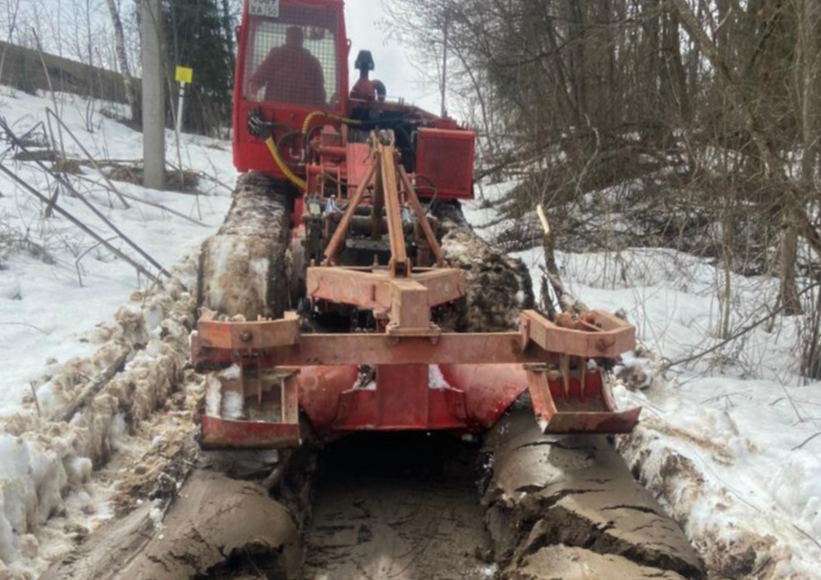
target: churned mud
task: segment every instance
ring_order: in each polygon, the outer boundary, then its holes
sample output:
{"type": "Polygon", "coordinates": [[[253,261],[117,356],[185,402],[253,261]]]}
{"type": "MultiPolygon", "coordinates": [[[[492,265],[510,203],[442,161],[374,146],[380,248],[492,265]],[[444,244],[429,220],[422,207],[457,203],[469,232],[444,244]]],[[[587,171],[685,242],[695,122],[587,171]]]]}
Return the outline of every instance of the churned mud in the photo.
{"type": "Polygon", "coordinates": [[[293,520],[285,507],[269,497],[266,489],[258,484],[231,479],[213,471],[195,470],[165,517],[151,502],[145,504],[108,527],[105,533],[96,534],[59,565],[48,571],[42,578],[46,580],[61,578],[89,579],[174,580],[201,576],[225,564],[227,560],[248,558],[255,567],[263,567],[275,577],[283,577],[288,569],[295,569],[299,554],[295,548],[297,535],[293,520]],[[260,554],[258,562],[250,559],[260,554]]]}
{"type": "Polygon", "coordinates": [[[347,439],[328,447],[324,454],[324,472],[317,483],[312,518],[305,537],[306,558],[304,580],[424,579],[451,580],[493,578],[497,569],[492,563],[489,538],[483,524],[484,512],[478,500],[476,481],[478,446],[465,444],[452,434],[427,435],[421,434],[378,434],[347,439]]]}
{"type": "Polygon", "coordinates": [[[538,432],[528,408],[522,406],[514,409],[494,427],[484,443],[491,474],[482,500],[487,510],[486,521],[504,577],[513,580],[570,580],[605,577],[611,579],[669,578],[702,578],[702,564],[678,525],[666,515],[658,503],[632,476],[620,456],[604,436],[546,436],[538,432]]]}

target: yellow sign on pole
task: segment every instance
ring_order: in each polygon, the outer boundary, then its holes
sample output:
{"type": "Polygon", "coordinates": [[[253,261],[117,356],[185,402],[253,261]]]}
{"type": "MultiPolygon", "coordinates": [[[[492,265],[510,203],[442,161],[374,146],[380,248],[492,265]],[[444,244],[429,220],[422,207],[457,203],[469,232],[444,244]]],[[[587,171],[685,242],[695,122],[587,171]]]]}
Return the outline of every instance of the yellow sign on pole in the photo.
{"type": "Polygon", "coordinates": [[[193,75],[193,69],[191,68],[180,66],[176,66],[176,72],[175,79],[177,83],[191,84],[193,75]]]}

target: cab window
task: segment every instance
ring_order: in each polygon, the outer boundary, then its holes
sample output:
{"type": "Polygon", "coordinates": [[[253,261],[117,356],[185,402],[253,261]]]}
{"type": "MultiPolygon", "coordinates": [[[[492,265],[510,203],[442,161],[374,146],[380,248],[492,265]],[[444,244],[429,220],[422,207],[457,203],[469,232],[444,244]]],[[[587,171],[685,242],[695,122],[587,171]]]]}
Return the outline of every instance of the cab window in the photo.
{"type": "Polygon", "coordinates": [[[279,18],[269,18],[254,16],[249,17],[250,34],[244,74],[244,96],[250,100],[293,104],[324,108],[335,104],[337,80],[337,51],[335,17],[334,13],[315,7],[291,5],[283,6],[279,18]]]}

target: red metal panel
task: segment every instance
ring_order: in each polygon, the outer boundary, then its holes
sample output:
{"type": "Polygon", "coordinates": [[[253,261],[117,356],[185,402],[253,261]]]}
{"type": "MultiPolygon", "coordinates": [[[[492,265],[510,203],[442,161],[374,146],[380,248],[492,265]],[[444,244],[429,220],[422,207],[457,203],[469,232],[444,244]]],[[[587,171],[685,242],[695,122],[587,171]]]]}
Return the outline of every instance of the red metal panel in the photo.
{"type": "Polygon", "coordinates": [[[439,369],[446,382],[452,387],[465,392],[465,414],[469,423],[481,429],[486,429],[493,425],[505,411],[527,388],[526,374],[521,364],[490,364],[484,365],[466,364],[444,365],[439,365],[439,369]]]}
{"type": "Polygon", "coordinates": [[[428,425],[428,391],[428,365],[406,365],[402,366],[381,366],[376,369],[376,386],[379,397],[378,420],[380,425],[394,426],[398,428],[422,428],[428,425]]]}
{"type": "Polygon", "coordinates": [[[339,401],[339,414],[331,425],[314,425],[321,435],[341,432],[378,430],[383,431],[422,430],[468,430],[471,425],[465,414],[465,394],[457,389],[431,389],[428,385],[428,370],[426,365],[412,365],[418,367],[402,374],[399,369],[388,368],[377,388],[363,389],[352,389],[342,394],[339,401]]]}
{"type": "Polygon", "coordinates": [[[228,420],[204,415],[201,419],[201,428],[202,432],[201,445],[205,448],[229,448],[270,449],[292,447],[297,446],[300,442],[300,430],[298,424],[228,420]]]}
{"type": "Polygon", "coordinates": [[[324,429],[335,421],[339,412],[341,393],[351,390],[357,381],[358,371],[357,366],[312,366],[303,368],[298,376],[300,406],[305,412],[311,424],[317,429],[324,429]]]}
{"type": "MultiPolygon", "coordinates": [[[[473,199],[472,187],[475,144],[475,134],[471,131],[463,130],[423,129],[418,130],[415,173],[429,178],[437,188],[439,197],[473,199]]],[[[419,196],[428,197],[433,193],[429,190],[419,188],[419,196]]],[[[425,179],[418,179],[419,185],[429,185],[425,179]]]]}
{"type": "Polygon", "coordinates": [[[369,143],[347,143],[347,150],[346,160],[348,183],[349,187],[357,187],[366,176],[370,167],[373,162],[373,156],[371,153],[371,147],[369,143]]]}

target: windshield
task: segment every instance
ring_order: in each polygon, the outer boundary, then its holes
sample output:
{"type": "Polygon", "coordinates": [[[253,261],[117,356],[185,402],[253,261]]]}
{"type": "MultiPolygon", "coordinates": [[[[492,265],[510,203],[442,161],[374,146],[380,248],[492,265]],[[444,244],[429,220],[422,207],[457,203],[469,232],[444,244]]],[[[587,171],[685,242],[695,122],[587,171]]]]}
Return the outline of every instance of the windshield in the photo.
{"type": "Polygon", "coordinates": [[[279,18],[249,17],[250,33],[247,48],[244,95],[251,100],[312,106],[324,108],[336,100],[337,62],[334,14],[321,8],[301,5],[282,6],[279,18]]]}

